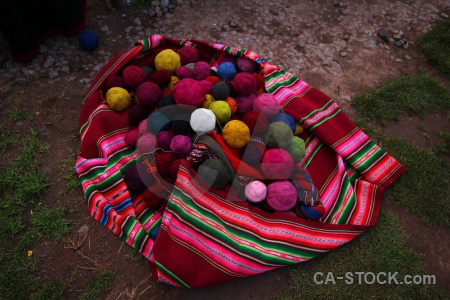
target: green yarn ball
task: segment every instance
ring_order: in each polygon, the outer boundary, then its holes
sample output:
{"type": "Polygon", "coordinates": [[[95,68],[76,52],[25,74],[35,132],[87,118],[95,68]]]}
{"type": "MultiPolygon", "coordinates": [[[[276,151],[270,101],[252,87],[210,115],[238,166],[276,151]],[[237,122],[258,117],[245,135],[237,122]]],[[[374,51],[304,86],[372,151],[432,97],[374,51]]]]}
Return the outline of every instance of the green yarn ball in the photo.
{"type": "Polygon", "coordinates": [[[266,146],[269,148],[278,148],[287,149],[290,145],[292,141],[293,137],[293,133],[290,127],[284,122],[279,121],[270,124],[267,131],[265,136],[266,142],[266,146]]]}
{"type": "Polygon", "coordinates": [[[302,139],[296,136],[294,136],[291,143],[287,149],[287,150],[293,158],[294,162],[298,162],[299,161],[304,157],[305,153],[305,141],[302,139]]]}

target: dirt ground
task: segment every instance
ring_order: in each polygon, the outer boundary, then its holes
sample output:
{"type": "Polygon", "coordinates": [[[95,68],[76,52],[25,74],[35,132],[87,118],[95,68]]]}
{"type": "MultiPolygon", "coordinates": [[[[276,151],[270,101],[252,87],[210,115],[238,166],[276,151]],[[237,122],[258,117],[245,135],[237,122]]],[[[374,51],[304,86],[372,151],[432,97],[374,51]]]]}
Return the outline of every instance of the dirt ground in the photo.
{"type": "MultiPolygon", "coordinates": [[[[251,5],[258,6],[256,14],[249,13],[242,2],[234,5],[235,1],[185,1],[170,12],[170,16],[157,19],[137,12],[136,6],[122,6],[113,1],[116,9],[111,11],[104,0],[88,1],[86,27],[98,33],[101,41],[99,49],[115,54],[132,46],[128,38],[156,33],[175,38],[193,38],[217,42],[233,46],[251,49],[291,72],[334,98],[352,119],[357,116],[350,104],[351,97],[376,86],[386,80],[417,73],[423,68],[449,89],[449,83],[442,79],[420,54],[416,46],[418,37],[433,24],[433,20],[416,18],[408,22],[391,20],[404,18],[400,9],[412,6],[411,1],[367,1],[359,5],[333,1],[303,1],[301,6],[284,0],[277,4],[266,1],[251,1],[251,5]],[[397,47],[391,43],[386,47],[376,34],[378,27],[393,28],[404,32],[409,42],[409,49],[397,47]],[[372,32],[360,38],[352,38],[354,24],[372,32]],[[377,8],[386,8],[384,14],[363,14],[364,6],[371,7],[374,3],[377,8]],[[137,16],[142,24],[142,30],[125,31],[137,16]],[[262,12],[273,17],[264,29],[255,25],[261,19],[271,19],[262,12]],[[319,50],[327,47],[334,49],[331,55],[319,50]],[[265,40],[278,39],[278,44],[261,43],[265,40]],[[300,17],[300,22],[288,18],[291,13],[300,17]],[[293,56],[285,53],[294,53],[299,60],[291,64],[293,56]],[[112,35],[105,35],[104,26],[108,27],[112,35]],[[196,23],[196,12],[204,17],[196,23]],[[285,22],[280,21],[282,14],[286,14],[285,22]],[[309,11],[301,15],[301,8],[309,11]],[[314,44],[319,48],[310,48],[314,44]]],[[[61,280],[69,283],[65,299],[77,299],[96,270],[104,268],[120,270],[111,291],[102,295],[104,299],[269,299],[273,294],[289,288],[288,269],[284,268],[214,287],[193,290],[181,289],[158,283],[152,278],[145,259],[134,255],[128,246],[89,216],[81,189],[62,194],[65,184],[56,162],[76,154],[80,145],[75,137],[78,133],[78,120],[83,98],[87,91],[86,83],[81,84],[79,79],[93,77],[92,67],[100,61],[96,53],[82,56],[81,62],[76,56],[68,58],[71,73],[61,74],[59,81],[41,77],[23,84],[5,83],[0,89],[2,114],[10,108],[19,107],[36,117],[34,128],[38,130],[42,142],[51,146],[49,152],[44,154],[41,160],[43,170],[49,174],[52,184],[44,196],[45,205],[50,206],[61,203],[69,208],[70,218],[75,221],[73,233],[57,245],[46,241],[33,250],[40,267],[38,274],[49,280],[61,280]],[[74,81],[68,81],[71,76],[77,77],[74,81]]],[[[420,223],[417,217],[392,201],[385,201],[382,208],[397,215],[402,226],[410,236],[409,246],[420,254],[424,268],[430,274],[436,275],[439,286],[450,293],[450,264],[447,257],[450,252],[450,229],[441,227],[431,228],[420,223]]],[[[441,141],[434,133],[435,129],[450,130],[447,115],[430,115],[424,121],[412,116],[406,116],[400,121],[384,129],[388,136],[399,136],[418,146],[432,147],[441,141]]],[[[433,3],[440,13],[449,14],[450,5],[444,1],[422,1],[433,3]]],[[[13,125],[25,132],[27,127],[21,123],[13,125]]],[[[68,39],[69,45],[77,44],[75,36],[68,39]]]]}

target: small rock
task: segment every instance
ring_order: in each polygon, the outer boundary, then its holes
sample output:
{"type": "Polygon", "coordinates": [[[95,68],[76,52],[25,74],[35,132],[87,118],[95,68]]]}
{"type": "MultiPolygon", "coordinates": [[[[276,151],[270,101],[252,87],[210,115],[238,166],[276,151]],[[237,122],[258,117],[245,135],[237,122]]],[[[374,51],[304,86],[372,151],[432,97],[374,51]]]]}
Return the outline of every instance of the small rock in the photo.
{"type": "Polygon", "coordinates": [[[448,19],[447,18],[449,17],[448,14],[444,13],[441,13],[441,17],[448,19]]]}
{"type": "Polygon", "coordinates": [[[402,41],[399,41],[395,42],[395,45],[398,47],[402,47],[403,46],[403,42],[402,41]]]}
{"type": "Polygon", "coordinates": [[[341,57],[345,57],[349,54],[345,51],[341,51],[340,54],[341,57]]]}
{"type": "Polygon", "coordinates": [[[48,73],[48,77],[51,79],[55,79],[59,77],[58,72],[54,70],[52,70],[48,73]]]}
{"type": "Polygon", "coordinates": [[[377,33],[380,38],[386,42],[388,42],[388,34],[386,30],[383,28],[379,28],[381,29],[378,29],[377,33]]]}
{"type": "Polygon", "coordinates": [[[412,31],[412,29],[409,25],[406,29],[408,31],[412,31]]]}
{"type": "Polygon", "coordinates": [[[40,53],[46,53],[48,51],[48,47],[44,44],[41,44],[40,47],[40,53]]]}
{"type": "Polygon", "coordinates": [[[409,45],[408,41],[404,41],[402,47],[403,45],[403,47],[406,51],[409,47],[409,45]]]}
{"type": "Polygon", "coordinates": [[[88,232],[89,228],[89,227],[88,225],[84,225],[80,227],[77,232],[82,234],[86,234],[88,232]]]}
{"type": "Polygon", "coordinates": [[[54,64],[55,60],[55,58],[53,56],[49,55],[43,64],[44,69],[45,68],[48,68],[54,64]]]}
{"type": "Polygon", "coordinates": [[[402,62],[404,61],[400,58],[398,58],[394,60],[396,61],[394,62],[402,62]]]}
{"type": "Polygon", "coordinates": [[[135,18],[134,20],[134,24],[138,26],[142,25],[141,24],[141,22],[139,18],[135,18]]]}
{"type": "Polygon", "coordinates": [[[398,34],[393,35],[393,39],[396,40],[400,40],[402,38],[402,34],[400,33],[396,33],[398,34]]]}
{"type": "Polygon", "coordinates": [[[342,98],[344,99],[344,100],[348,102],[351,102],[352,100],[350,96],[346,96],[342,98]]]}
{"type": "Polygon", "coordinates": [[[403,57],[407,60],[411,60],[413,58],[411,56],[407,55],[406,55],[403,57]]]}

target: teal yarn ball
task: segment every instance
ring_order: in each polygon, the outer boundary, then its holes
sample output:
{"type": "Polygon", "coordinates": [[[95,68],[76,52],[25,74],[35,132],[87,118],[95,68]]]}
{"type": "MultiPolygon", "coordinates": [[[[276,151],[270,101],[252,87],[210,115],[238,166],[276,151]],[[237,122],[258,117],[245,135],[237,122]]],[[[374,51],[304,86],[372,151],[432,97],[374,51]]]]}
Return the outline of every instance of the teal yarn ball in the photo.
{"type": "Polygon", "coordinates": [[[162,113],[158,111],[156,111],[151,114],[150,115],[147,120],[147,130],[151,133],[155,135],[157,135],[159,132],[168,130],[168,129],[170,125],[170,121],[167,116],[162,113]]]}
{"type": "Polygon", "coordinates": [[[266,144],[268,148],[277,148],[288,149],[291,143],[293,138],[293,134],[291,128],[284,122],[279,121],[269,124],[267,131],[265,135],[266,140],[266,144]]]}
{"type": "Polygon", "coordinates": [[[94,50],[98,47],[99,43],[99,39],[97,35],[94,31],[90,30],[84,30],[79,36],[79,41],[80,47],[84,50],[89,52],[94,50]]]}

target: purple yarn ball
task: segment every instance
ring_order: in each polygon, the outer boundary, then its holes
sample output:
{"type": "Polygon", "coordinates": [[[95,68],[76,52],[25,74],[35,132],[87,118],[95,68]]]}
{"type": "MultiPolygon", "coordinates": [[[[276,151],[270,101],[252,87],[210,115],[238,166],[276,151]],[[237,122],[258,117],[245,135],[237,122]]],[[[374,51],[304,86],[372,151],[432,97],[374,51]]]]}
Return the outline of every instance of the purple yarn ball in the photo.
{"type": "Polygon", "coordinates": [[[248,96],[239,96],[235,99],[238,106],[236,112],[236,113],[241,119],[248,111],[252,110],[253,104],[254,99],[256,99],[256,95],[254,94],[252,94],[248,96]]]}
{"type": "Polygon", "coordinates": [[[185,78],[194,78],[194,72],[189,67],[185,66],[180,66],[176,71],[176,76],[181,80],[185,78]]]}
{"type": "Polygon", "coordinates": [[[138,139],[137,144],[138,152],[141,154],[148,153],[152,153],[157,147],[157,137],[151,133],[147,133],[143,135],[138,139]]]}
{"type": "Polygon", "coordinates": [[[255,71],[257,67],[257,63],[254,61],[246,58],[240,57],[238,57],[237,60],[237,65],[240,71],[245,72],[251,73],[255,72],[255,71]]]}
{"type": "Polygon", "coordinates": [[[165,150],[169,150],[170,148],[170,143],[173,137],[172,133],[168,131],[162,131],[157,134],[157,143],[158,147],[163,149],[165,150]]]}
{"type": "Polygon", "coordinates": [[[195,63],[194,68],[194,78],[197,80],[203,80],[208,76],[210,75],[210,67],[208,63],[200,61],[200,62],[195,63]]]}
{"type": "Polygon", "coordinates": [[[170,143],[170,147],[171,151],[180,156],[183,157],[190,153],[192,147],[192,143],[191,139],[187,136],[181,135],[177,135],[172,138],[172,139],[170,143]]]}
{"type": "Polygon", "coordinates": [[[137,102],[147,107],[151,107],[155,105],[161,98],[162,96],[161,89],[155,83],[151,82],[145,82],[141,84],[137,87],[136,94],[137,102]]]}

